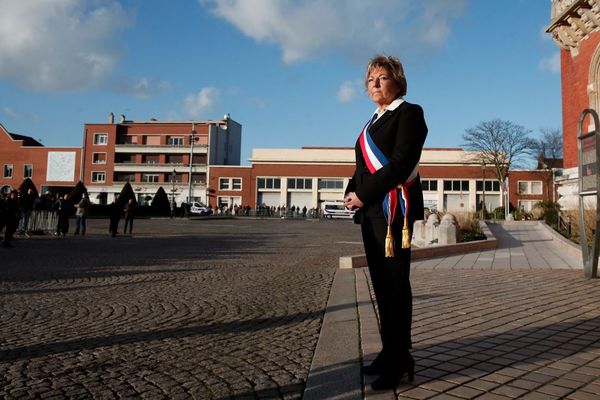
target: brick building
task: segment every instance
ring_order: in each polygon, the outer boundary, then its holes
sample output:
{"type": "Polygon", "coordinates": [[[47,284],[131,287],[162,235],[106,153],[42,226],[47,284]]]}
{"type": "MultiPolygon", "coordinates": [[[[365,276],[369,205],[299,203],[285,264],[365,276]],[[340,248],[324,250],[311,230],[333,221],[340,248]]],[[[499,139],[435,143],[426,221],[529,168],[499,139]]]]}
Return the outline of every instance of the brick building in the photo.
{"type": "MultiPolygon", "coordinates": [[[[127,121],[123,116],[117,124],[111,114],[108,123],[85,123],[83,149],[47,148],[31,138],[8,133],[3,128],[0,137],[0,160],[6,175],[1,182],[6,188],[17,187],[23,180],[17,173],[29,174],[40,190],[62,185],[67,191],[82,179],[95,203],[106,204],[129,182],[141,203],[154,195],[160,185],[179,204],[190,199],[214,206],[274,206],[320,208],[324,201],[342,201],[345,187],[354,170],[354,148],[306,147],[298,149],[253,149],[250,166],[240,166],[241,125],[227,117],[221,120],[201,121],[127,121]]],[[[483,201],[489,211],[502,205],[503,189],[495,177],[492,166],[482,166],[476,154],[455,148],[425,148],[422,155],[420,169],[426,206],[440,211],[473,212],[480,208],[483,201]]],[[[530,210],[536,201],[554,198],[551,169],[530,171],[510,171],[510,201],[513,206],[530,210]]]]}
{"type": "Polygon", "coordinates": [[[81,168],[81,148],[59,147],[47,147],[31,137],[9,132],[0,123],[0,162],[2,170],[0,177],[0,191],[6,192],[19,187],[25,178],[29,178],[36,183],[39,192],[49,190],[55,193],[67,193],[79,180],[81,168]]]}
{"type": "MultiPolygon", "coordinates": [[[[559,201],[564,208],[573,209],[578,207],[578,156],[577,152],[578,120],[583,110],[590,108],[600,111],[600,3],[596,0],[551,0],[551,21],[547,29],[561,49],[561,61],[563,128],[564,169],[562,176],[557,179],[559,196],[559,201]]],[[[584,125],[584,132],[593,130],[590,122],[586,121],[584,125]]]]}
{"type": "MultiPolygon", "coordinates": [[[[210,206],[248,206],[255,208],[260,205],[273,206],[320,208],[324,201],[342,201],[345,188],[354,170],[354,148],[330,148],[304,147],[300,149],[253,149],[250,166],[211,166],[210,183],[210,206]]],[[[423,152],[420,165],[420,173],[424,190],[424,198],[426,207],[443,211],[473,212],[480,208],[485,198],[486,209],[491,210],[501,205],[504,193],[500,184],[496,179],[491,166],[481,166],[475,153],[457,149],[440,149],[426,148],[423,152]]],[[[531,171],[510,171],[510,201],[513,206],[529,211],[537,201],[553,198],[552,170],[535,170],[531,171]]]]}
{"type": "Polygon", "coordinates": [[[220,120],[176,121],[127,121],[123,115],[116,124],[111,113],[108,123],[87,123],[84,128],[83,169],[83,182],[88,189],[91,198],[95,203],[105,204],[111,201],[115,194],[119,193],[126,182],[130,183],[141,204],[153,197],[160,186],[179,204],[185,201],[206,201],[210,165],[240,165],[241,125],[227,116],[220,120]]]}

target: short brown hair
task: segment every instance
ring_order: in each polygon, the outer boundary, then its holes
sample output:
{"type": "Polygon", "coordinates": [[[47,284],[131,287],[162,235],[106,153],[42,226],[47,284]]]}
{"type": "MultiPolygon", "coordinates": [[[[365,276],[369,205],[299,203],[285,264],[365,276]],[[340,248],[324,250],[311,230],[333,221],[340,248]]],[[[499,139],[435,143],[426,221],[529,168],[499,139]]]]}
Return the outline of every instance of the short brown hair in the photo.
{"type": "Polygon", "coordinates": [[[377,55],[371,59],[367,65],[365,77],[365,88],[369,84],[367,83],[370,72],[375,68],[380,67],[386,68],[390,73],[395,81],[399,85],[400,89],[399,95],[402,96],[406,95],[407,89],[407,83],[406,78],[404,74],[403,67],[400,61],[397,57],[391,56],[381,55],[377,55]]]}

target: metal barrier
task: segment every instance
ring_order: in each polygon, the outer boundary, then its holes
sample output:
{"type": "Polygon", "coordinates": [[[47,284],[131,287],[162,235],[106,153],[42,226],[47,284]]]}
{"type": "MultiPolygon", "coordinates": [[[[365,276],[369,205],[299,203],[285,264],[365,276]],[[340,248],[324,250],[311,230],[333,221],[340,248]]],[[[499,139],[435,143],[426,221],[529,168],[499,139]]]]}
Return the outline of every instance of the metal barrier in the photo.
{"type": "Polygon", "coordinates": [[[39,210],[33,210],[29,218],[27,229],[28,232],[39,233],[45,233],[57,231],[56,230],[58,220],[58,216],[55,211],[39,210]]]}

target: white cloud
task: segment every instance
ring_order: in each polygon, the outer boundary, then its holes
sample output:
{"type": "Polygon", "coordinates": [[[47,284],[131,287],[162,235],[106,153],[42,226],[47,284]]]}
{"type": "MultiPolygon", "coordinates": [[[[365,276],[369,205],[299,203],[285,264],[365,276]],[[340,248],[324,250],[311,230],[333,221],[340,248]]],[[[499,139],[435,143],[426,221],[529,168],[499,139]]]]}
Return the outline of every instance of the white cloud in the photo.
{"type": "Polygon", "coordinates": [[[117,39],[118,33],[124,28],[130,26],[132,18],[116,0],[0,0],[0,73],[0,79],[10,80],[31,90],[46,91],[77,90],[92,87],[106,80],[115,68],[122,50],[117,39]]]}
{"type": "Polygon", "coordinates": [[[337,94],[337,99],[342,103],[349,103],[356,98],[358,90],[360,83],[348,81],[346,81],[341,84],[337,94]]]}
{"type": "Polygon", "coordinates": [[[9,106],[5,106],[3,110],[6,115],[11,118],[13,118],[19,120],[24,120],[36,122],[39,120],[38,116],[35,114],[28,113],[24,113],[16,111],[11,107],[9,106]]]}
{"type": "Polygon", "coordinates": [[[190,117],[198,117],[207,112],[212,111],[217,102],[220,92],[216,87],[204,87],[199,92],[186,96],[183,102],[183,111],[190,117]]]}
{"type": "Polygon", "coordinates": [[[136,82],[125,82],[117,86],[117,91],[142,99],[147,99],[161,92],[170,88],[171,86],[168,82],[154,78],[147,78],[143,77],[136,82]]]}
{"type": "Polygon", "coordinates": [[[323,51],[331,51],[343,53],[350,58],[363,61],[375,53],[383,52],[402,55],[406,52],[427,51],[438,48],[445,42],[450,32],[450,23],[462,13],[467,0],[430,0],[426,2],[417,2],[409,0],[330,0],[325,2],[320,0],[299,0],[295,1],[283,0],[198,0],[200,4],[209,5],[215,15],[226,20],[247,36],[259,42],[274,43],[281,48],[283,61],[291,63],[322,55],[323,51]]]}
{"type": "Polygon", "coordinates": [[[561,69],[560,52],[556,51],[552,56],[542,59],[539,64],[540,69],[544,71],[548,71],[554,74],[559,74],[561,69]]]}

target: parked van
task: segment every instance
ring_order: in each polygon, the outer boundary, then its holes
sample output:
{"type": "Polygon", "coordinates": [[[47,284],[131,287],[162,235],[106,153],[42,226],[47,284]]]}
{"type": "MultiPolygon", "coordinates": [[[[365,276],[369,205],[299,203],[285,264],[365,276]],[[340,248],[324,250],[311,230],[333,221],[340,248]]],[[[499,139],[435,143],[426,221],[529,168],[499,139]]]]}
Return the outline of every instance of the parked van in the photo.
{"type": "Polygon", "coordinates": [[[355,212],[353,211],[347,210],[342,202],[323,202],[321,206],[323,211],[323,216],[326,218],[352,218],[355,212]]]}

